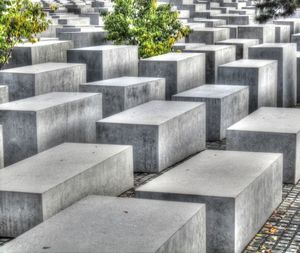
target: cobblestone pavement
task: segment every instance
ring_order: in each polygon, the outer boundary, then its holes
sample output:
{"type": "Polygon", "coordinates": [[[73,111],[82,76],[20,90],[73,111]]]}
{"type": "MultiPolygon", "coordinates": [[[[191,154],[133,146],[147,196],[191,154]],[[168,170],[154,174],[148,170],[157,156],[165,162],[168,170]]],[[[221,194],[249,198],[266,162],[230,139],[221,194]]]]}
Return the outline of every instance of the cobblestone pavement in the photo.
{"type": "MultiPolygon", "coordinates": [[[[287,184],[283,186],[283,201],[279,207],[275,211],[263,227],[248,246],[243,253],[300,253],[300,182],[296,185],[289,185],[287,184]]],[[[159,175],[155,174],[141,173],[135,173],[135,180],[134,184],[135,188],[151,180],[159,175]]],[[[207,143],[207,148],[210,149],[226,150],[225,141],[219,142],[207,143]]],[[[134,197],[134,189],[131,189],[120,196],[123,197],[134,197]]],[[[0,238],[0,247],[11,239],[5,238],[0,238]]],[[[159,174],[164,173],[170,169],[170,168],[159,174]]]]}

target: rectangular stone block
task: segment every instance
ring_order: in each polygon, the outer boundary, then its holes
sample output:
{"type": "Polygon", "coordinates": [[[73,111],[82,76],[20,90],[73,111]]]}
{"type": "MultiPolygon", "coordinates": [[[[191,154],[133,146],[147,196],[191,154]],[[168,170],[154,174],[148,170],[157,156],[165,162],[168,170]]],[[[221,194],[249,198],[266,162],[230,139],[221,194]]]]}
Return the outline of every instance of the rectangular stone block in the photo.
{"type": "Polygon", "coordinates": [[[217,28],[228,28],[229,30],[229,37],[230,39],[234,39],[238,37],[238,26],[236,25],[223,25],[217,28]]]}
{"type": "Polygon", "coordinates": [[[207,253],[214,253],[218,252],[227,253],[238,253],[242,252],[249,242],[261,228],[272,213],[275,208],[280,204],[282,197],[282,154],[207,150],[199,154],[140,187],[136,191],[136,196],[140,198],[166,200],[200,203],[206,203],[207,218],[206,223],[207,229],[207,253]]]}
{"type": "Polygon", "coordinates": [[[65,143],[17,163],[0,170],[0,202],[1,206],[0,213],[1,223],[0,232],[1,236],[11,237],[15,237],[23,233],[79,200],[91,194],[116,196],[133,187],[133,172],[132,147],[128,146],[89,144],[65,143]]]}
{"type": "Polygon", "coordinates": [[[239,60],[234,62],[225,64],[218,67],[218,83],[224,84],[237,85],[245,85],[249,86],[249,111],[250,113],[254,111],[258,108],[264,106],[277,106],[277,62],[273,60],[239,60]]]}
{"type": "Polygon", "coordinates": [[[250,16],[248,15],[237,14],[233,14],[227,13],[229,14],[221,14],[213,15],[212,18],[225,20],[227,25],[249,25],[250,21],[250,16]]]}
{"type": "Polygon", "coordinates": [[[293,34],[291,38],[291,42],[296,44],[297,48],[297,51],[300,51],[300,33],[296,34],[293,34]]]}
{"type": "Polygon", "coordinates": [[[159,172],[193,154],[205,149],[205,142],[206,138],[205,131],[206,126],[205,103],[165,101],[152,101],[101,120],[97,122],[97,142],[107,144],[124,144],[133,146],[134,160],[134,167],[135,171],[146,172],[159,172]]]}
{"type": "Polygon", "coordinates": [[[299,150],[300,110],[291,108],[265,108],[263,107],[227,129],[227,149],[232,150],[263,152],[283,153],[283,182],[296,184],[300,178],[300,156],[298,150],[299,150]]]}
{"type": "Polygon", "coordinates": [[[290,27],[289,25],[275,25],[275,42],[278,43],[290,43],[291,36],[290,27]]]}
{"type": "Polygon", "coordinates": [[[204,53],[206,58],[205,67],[206,65],[206,74],[205,72],[206,79],[206,83],[209,84],[213,84],[217,82],[217,72],[218,66],[219,66],[226,63],[231,62],[236,60],[236,50],[235,46],[227,45],[206,45],[197,48],[193,48],[184,50],[184,52],[195,53],[204,53]]]}
{"type": "Polygon", "coordinates": [[[175,252],[206,253],[205,205],[192,203],[183,203],[167,201],[144,200],[129,198],[118,198],[99,196],[90,196],[80,201],[7,244],[2,249],[7,253],[29,253],[42,251],[61,252],[82,252],[86,253],[105,252],[134,252],[167,253],[175,252]]]}
{"type": "Polygon", "coordinates": [[[293,34],[300,33],[300,19],[296,18],[288,18],[286,19],[278,19],[273,21],[274,24],[279,25],[289,25],[290,27],[290,31],[291,35],[293,34]]]}
{"type": "Polygon", "coordinates": [[[67,62],[67,50],[73,48],[73,43],[70,41],[48,40],[43,40],[33,44],[29,42],[23,44],[19,44],[13,49],[11,58],[5,68],[11,68],[24,66],[28,65],[32,65],[50,62],[67,62]]]}
{"type": "Polygon", "coordinates": [[[254,59],[262,59],[277,60],[277,64],[278,68],[277,73],[277,106],[282,107],[291,107],[296,105],[297,87],[296,81],[297,77],[296,62],[296,45],[291,43],[265,43],[267,44],[257,45],[249,48],[249,58],[254,59]]]}
{"type": "Polygon", "coordinates": [[[206,24],[205,25],[205,27],[216,27],[224,25],[226,25],[226,21],[222,19],[211,19],[199,18],[195,18],[194,17],[193,22],[200,23],[206,24]]]}
{"type": "Polygon", "coordinates": [[[202,85],[202,86],[183,92],[173,96],[173,100],[177,101],[206,102],[206,136],[208,141],[212,141],[221,140],[226,138],[226,129],[230,126],[248,115],[249,101],[249,90],[248,86],[226,85],[202,85]]]}
{"type": "Polygon", "coordinates": [[[123,111],[147,102],[154,100],[165,100],[165,78],[134,77],[122,77],[120,78],[111,79],[89,83],[85,83],[80,86],[80,91],[83,92],[102,93],[103,107],[103,116],[104,118],[123,111]]]}
{"type": "Polygon", "coordinates": [[[67,51],[68,62],[79,63],[85,63],[87,66],[87,82],[102,80],[124,76],[138,76],[138,46],[112,45],[101,45],[103,46],[98,46],[81,48],[69,50],[67,51]]]}
{"type": "Polygon", "coordinates": [[[251,39],[258,39],[260,44],[263,43],[275,43],[275,27],[272,25],[247,25],[245,26],[239,26],[238,29],[238,38],[251,39]]]}
{"type": "Polygon", "coordinates": [[[193,29],[193,31],[187,38],[187,42],[192,43],[197,43],[214,44],[218,41],[229,39],[229,29],[225,28],[210,28],[206,27],[208,28],[197,28],[193,29]]]}
{"type": "Polygon", "coordinates": [[[162,55],[139,60],[139,75],[146,77],[158,77],[166,79],[166,99],[170,100],[172,95],[176,94],[183,91],[193,88],[205,83],[205,54],[191,53],[170,53],[162,55]]]}
{"type": "Polygon", "coordinates": [[[45,63],[9,69],[0,71],[0,83],[8,86],[9,94],[9,101],[17,100],[48,93],[53,91],[58,92],[77,92],[79,89],[79,84],[86,81],[86,66],[83,64],[57,63],[45,63]]]}
{"type": "Polygon", "coordinates": [[[173,50],[176,51],[181,51],[185,49],[195,48],[201,46],[206,45],[203,43],[175,43],[173,47],[173,50]]]}
{"type": "Polygon", "coordinates": [[[95,142],[96,138],[96,121],[102,118],[102,107],[101,94],[90,93],[54,92],[0,105],[0,122],[3,126],[5,166],[6,166],[26,158],[64,142],[95,142]]]}
{"type": "Polygon", "coordinates": [[[237,60],[244,59],[248,59],[248,51],[249,47],[259,44],[259,40],[257,39],[230,39],[228,40],[220,41],[215,44],[220,45],[234,45],[236,48],[236,58],[237,60]]]}
{"type": "Polygon", "coordinates": [[[0,104],[7,103],[9,101],[8,86],[4,85],[0,85],[0,104]]]}
{"type": "Polygon", "coordinates": [[[298,52],[296,53],[297,63],[297,103],[300,103],[300,52],[298,52]]]}

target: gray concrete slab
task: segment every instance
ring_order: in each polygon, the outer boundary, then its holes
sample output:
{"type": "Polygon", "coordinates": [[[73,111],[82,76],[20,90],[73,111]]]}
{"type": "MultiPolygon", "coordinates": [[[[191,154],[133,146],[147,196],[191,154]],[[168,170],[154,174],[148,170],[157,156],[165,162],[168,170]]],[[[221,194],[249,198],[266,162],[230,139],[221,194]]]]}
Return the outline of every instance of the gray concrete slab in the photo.
{"type": "Polygon", "coordinates": [[[4,149],[5,163],[6,166],[26,158],[64,142],[95,142],[96,136],[96,121],[102,118],[102,109],[101,94],[95,93],[81,93],[63,92],[55,93],[55,92],[7,103],[0,105],[0,122],[3,126],[4,149]]]}
{"type": "Polygon", "coordinates": [[[277,61],[271,60],[239,60],[234,62],[233,62],[222,65],[218,67],[218,82],[222,84],[239,85],[249,85],[249,111],[250,113],[260,107],[265,106],[277,106],[277,61]]]}
{"type": "Polygon", "coordinates": [[[167,201],[143,200],[123,198],[118,198],[98,196],[90,196],[80,201],[2,247],[1,250],[7,253],[29,253],[42,251],[47,253],[68,252],[79,253],[112,252],[116,253],[133,252],[166,253],[180,252],[181,253],[206,253],[205,218],[205,206],[200,204],[190,203],[182,203],[167,201]]]}
{"type": "Polygon", "coordinates": [[[107,144],[124,144],[133,146],[134,160],[134,167],[135,171],[148,172],[159,172],[193,154],[205,149],[206,131],[205,103],[191,102],[161,101],[152,101],[101,120],[97,122],[97,142],[107,144]]]}
{"type": "Polygon", "coordinates": [[[269,108],[263,107],[248,116],[227,129],[227,149],[230,150],[251,151],[258,152],[266,152],[283,153],[283,182],[288,183],[296,183],[300,178],[300,154],[296,151],[299,150],[300,110],[291,108],[269,108]]]}
{"type": "Polygon", "coordinates": [[[40,95],[51,92],[78,92],[80,83],[86,82],[86,66],[83,64],[57,63],[46,63],[15,68],[8,69],[0,71],[0,83],[8,86],[9,96],[9,101],[13,101],[26,98],[40,95]]]}
{"type": "Polygon", "coordinates": [[[148,102],[152,100],[165,100],[165,78],[138,77],[121,77],[119,78],[109,79],[101,81],[86,83],[80,85],[80,91],[85,92],[102,93],[103,107],[103,116],[104,118],[139,105],[148,102]]]}
{"type": "Polygon", "coordinates": [[[181,51],[185,49],[195,48],[201,46],[206,45],[203,43],[175,43],[173,47],[173,50],[176,51],[181,51]]]}
{"type": "Polygon", "coordinates": [[[218,41],[229,39],[229,29],[227,28],[211,28],[205,27],[207,28],[197,28],[193,29],[193,31],[187,38],[187,42],[192,43],[197,43],[214,44],[218,41]]]}
{"type": "Polygon", "coordinates": [[[238,38],[251,39],[258,39],[259,41],[259,43],[275,43],[275,37],[276,39],[275,32],[275,26],[273,25],[264,24],[262,25],[243,25],[238,27],[238,38]]]}
{"type": "Polygon", "coordinates": [[[193,53],[170,53],[162,55],[139,60],[139,76],[148,77],[158,77],[166,79],[166,99],[170,100],[172,95],[198,86],[205,83],[205,54],[193,53]]]}
{"type": "Polygon", "coordinates": [[[278,19],[273,21],[274,24],[279,25],[289,25],[290,27],[291,36],[293,34],[300,33],[300,19],[296,18],[287,18],[285,19],[278,19]]]}
{"type": "Polygon", "coordinates": [[[173,100],[177,101],[206,102],[206,136],[208,141],[223,140],[226,136],[226,129],[230,126],[248,115],[249,101],[249,90],[248,86],[226,85],[202,85],[202,86],[177,94],[173,96],[173,100]]]}
{"type": "Polygon", "coordinates": [[[274,25],[275,27],[275,42],[278,43],[290,43],[291,37],[291,33],[290,29],[291,29],[289,25],[274,25]]]}
{"type": "Polygon", "coordinates": [[[229,38],[232,39],[238,38],[238,25],[223,25],[218,27],[219,28],[228,28],[229,30],[229,34],[230,32],[229,38]]]}
{"type": "Polygon", "coordinates": [[[298,52],[296,53],[297,65],[297,103],[300,103],[300,52],[298,52]]]}
{"type": "Polygon", "coordinates": [[[204,53],[206,57],[206,63],[205,61],[206,71],[205,75],[206,77],[206,83],[209,84],[213,84],[217,83],[217,70],[220,65],[231,62],[236,60],[236,50],[235,46],[227,45],[205,45],[203,46],[184,50],[184,52],[195,53],[204,53]]]}
{"type": "Polygon", "coordinates": [[[101,46],[88,47],[82,48],[73,49],[67,51],[68,62],[79,63],[85,63],[87,66],[87,80],[88,82],[101,80],[119,77],[127,75],[128,76],[138,76],[138,46],[112,45],[103,45],[101,46]]]}
{"type": "Polygon", "coordinates": [[[265,44],[253,46],[249,48],[249,59],[262,59],[277,60],[277,64],[278,68],[277,73],[277,106],[282,107],[292,107],[296,105],[297,100],[296,96],[297,96],[297,73],[296,52],[296,45],[291,43],[265,43],[265,44]]]}
{"type": "Polygon", "coordinates": [[[282,196],[282,154],[246,152],[238,152],[207,150],[197,155],[160,176],[141,186],[136,191],[136,197],[141,198],[167,200],[200,203],[205,203],[207,212],[207,253],[213,253],[217,252],[228,253],[241,253],[247,244],[260,229],[276,207],[280,204],[282,196]]]}
{"type": "Polygon", "coordinates": [[[10,166],[0,170],[0,200],[1,208],[0,212],[1,224],[0,233],[2,236],[15,237],[23,233],[79,200],[91,194],[95,194],[112,196],[116,196],[133,187],[133,170],[132,147],[127,146],[89,144],[65,143],[48,150],[10,166]]]}

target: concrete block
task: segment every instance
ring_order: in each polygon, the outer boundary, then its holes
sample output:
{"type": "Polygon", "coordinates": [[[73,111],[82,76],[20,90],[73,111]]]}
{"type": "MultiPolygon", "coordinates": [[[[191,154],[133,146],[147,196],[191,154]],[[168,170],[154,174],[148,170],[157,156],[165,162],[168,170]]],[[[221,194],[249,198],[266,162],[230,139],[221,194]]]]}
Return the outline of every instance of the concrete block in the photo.
{"type": "Polygon", "coordinates": [[[291,38],[291,42],[296,44],[297,48],[297,51],[300,51],[300,33],[296,34],[293,34],[291,38]]]}
{"type": "Polygon", "coordinates": [[[80,84],[80,91],[83,92],[102,93],[103,107],[103,116],[104,118],[123,111],[147,102],[154,100],[165,100],[165,78],[132,77],[122,77],[120,78],[110,79],[88,83],[80,84]]]}
{"type": "Polygon", "coordinates": [[[217,72],[218,66],[227,63],[231,62],[236,60],[236,50],[235,46],[227,45],[207,45],[196,48],[193,48],[184,50],[184,52],[197,53],[204,53],[206,57],[206,63],[205,61],[206,69],[206,83],[209,84],[213,84],[217,82],[217,72]]]}
{"type": "Polygon", "coordinates": [[[221,19],[226,21],[226,24],[231,25],[249,25],[250,21],[250,16],[248,15],[234,14],[230,14],[230,13],[228,14],[221,14],[213,15],[212,17],[216,19],[221,19]]]}
{"type": "Polygon", "coordinates": [[[224,25],[226,25],[226,21],[222,19],[211,19],[199,18],[195,18],[194,17],[193,22],[200,23],[206,24],[205,25],[205,27],[216,27],[224,25]]]}
{"type": "Polygon", "coordinates": [[[300,52],[298,52],[296,53],[297,63],[297,103],[300,103],[300,52]]]}
{"type": "Polygon", "coordinates": [[[205,45],[204,43],[175,43],[173,47],[173,49],[176,53],[176,51],[181,51],[185,49],[187,49],[199,47],[205,45]]]}
{"type": "Polygon", "coordinates": [[[228,40],[220,41],[215,44],[222,45],[234,45],[236,48],[236,58],[237,60],[244,59],[248,59],[248,51],[249,47],[259,44],[259,40],[257,39],[230,39],[228,40]]]}
{"type": "Polygon", "coordinates": [[[296,18],[288,18],[286,19],[282,19],[274,20],[273,23],[277,25],[286,25],[290,26],[290,31],[291,35],[293,34],[300,33],[300,19],[296,18]]]}
{"type": "Polygon", "coordinates": [[[291,108],[265,108],[263,107],[227,129],[227,149],[232,150],[263,152],[283,153],[283,183],[297,183],[300,178],[300,156],[298,150],[299,150],[300,110],[291,108]]]}
{"type": "Polygon", "coordinates": [[[254,111],[258,108],[264,106],[277,106],[277,62],[273,60],[239,60],[234,62],[225,64],[218,67],[218,83],[224,84],[237,85],[245,85],[249,86],[249,111],[250,113],[254,111]]]}
{"type": "Polygon", "coordinates": [[[167,201],[144,200],[129,198],[118,198],[99,196],[89,196],[78,202],[14,240],[6,244],[2,249],[7,253],[29,253],[42,251],[49,252],[82,252],[87,253],[100,252],[138,252],[161,253],[181,252],[182,253],[206,253],[205,206],[201,204],[189,203],[183,203],[167,201]]]}
{"type": "Polygon", "coordinates": [[[139,60],[139,75],[146,77],[160,77],[166,79],[166,99],[170,100],[172,95],[176,94],[183,91],[193,88],[205,83],[205,54],[189,53],[170,53],[162,55],[139,60]]]}
{"type": "Polygon", "coordinates": [[[205,120],[205,103],[167,101],[152,101],[101,120],[97,122],[97,142],[107,144],[124,144],[133,146],[134,162],[134,167],[135,171],[146,172],[159,172],[193,154],[205,149],[205,142],[206,138],[205,133],[205,120]]]}
{"type": "Polygon", "coordinates": [[[8,86],[4,85],[0,85],[0,104],[7,103],[9,101],[8,86]]]}
{"type": "Polygon", "coordinates": [[[12,56],[9,62],[4,68],[11,68],[24,66],[28,65],[32,65],[50,62],[67,62],[67,50],[73,48],[73,43],[70,41],[48,40],[43,40],[33,44],[29,42],[15,46],[12,52],[12,56]]]}
{"type": "Polygon", "coordinates": [[[290,27],[289,25],[274,25],[275,27],[275,42],[278,43],[290,43],[291,36],[290,27]]]}
{"type": "Polygon", "coordinates": [[[86,81],[86,66],[83,64],[57,63],[44,63],[40,64],[8,69],[0,71],[0,83],[7,85],[9,92],[9,101],[17,100],[48,93],[53,91],[58,92],[77,92],[79,89],[79,84],[86,81]]]}
{"type": "Polygon", "coordinates": [[[23,233],[79,200],[91,194],[116,196],[133,187],[133,172],[132,147],[126,146],[87,144],[65,143],[48,150],[10,166],[0,170],[0,202],[1,206],[0,213],[1,223],[0,232],[1,236],[15,237],[23,233]]]}
{"type": "Polygon", "coordinates": [[[282,197],[282,155],[280,154],[207,150],[199,154],[140,187],[136,191],[136,196],[140,198],[166,200],[200,203],[206,203],[207,219],[207,253],[214,253],[218,252],[227,253],[238,253],[242,252],[249,242],[261,228],[272,213],[275,208],[280,204],[282,197]]]}
{"type": "Polygon", "coordinates": [[[236,25],[223,25],[218,28],[225,28],[229,29],[229,38],[232,39],[238,38],[238,26],[236,25]]]}
{"type": "Polygon", "coordinates": [[[5,166],[6,166],[26,158],[64,142],[95,142],[96,138],[96,121],[102,118],[102,109],[101,94],[90,93],[54,92],[0,105],[0,122],[3,127],[5,166]]]}
{"type": "Polygon", "coordinates": [[[218,41],[229,39],[229,29],[225,28],[195,28],[191,34],[187,37],[187,42],[192,43],[197,43],[214,44],[218,41]]]}
{"type": "Polygon", "coordinates": [[[85,63],[87,66],[87,80],[88,82],[101,80],[114,78],[124,76],[126,75],[131,76],[138,76],[138,46],[112,45],[101,45],[103,46],[88,47],[69,50],[67,51],[68,62],[79,63],[85,63]]]}
{"type": "Polygon", "coordinates": [[[239,26],[238,29],[238,38],[249,39],[258,39],[260,44],[263,43],[275,43],[275,27],[272,25],[248,25],[246,26],[239,26]]]}
{"type": "Polygon", "coordinates": [[[282,107],[291,107],[296,105],[297,95],[297,86],[296,82],[297,77],[296,62],[296,45],[291,43],[265,43],[267,44],[257,45],[249,48],[249,58],[254,59],[262,59],[277,60],[278,65],[277,76],[277,106],[282,107]]]}
{"type": "Polygon", "coordinates": [[[249,101],[249,90],[248,86],[226,85],[202,85],[202,86],[183,92],[173,96],[173,100],[177,101],[206,102],[206,136],[208,141],[212,141],[221,140],[226,138],[226,129],[230,126],[237,122],[248,115],[249,101]]]}

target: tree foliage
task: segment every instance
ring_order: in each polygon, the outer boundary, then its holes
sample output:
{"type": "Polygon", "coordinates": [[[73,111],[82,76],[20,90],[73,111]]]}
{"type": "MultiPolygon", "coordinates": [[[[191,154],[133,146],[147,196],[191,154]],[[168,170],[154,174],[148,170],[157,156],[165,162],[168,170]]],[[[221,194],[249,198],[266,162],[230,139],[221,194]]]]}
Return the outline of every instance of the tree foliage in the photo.
{"type": "Polygon", "coordinates": [[[178,19],[179,12],[173,10],[170,4],[157,5],[157,0],[114,0],[114,11],[105,15],[104,20],[105,28],[108,32],[107,39],[112,41],[116,44],[138,45],[140,57],[145,58],[170,52],[175,42],[179,39],[188,35],[191,31],[188,27],[183,25],[178,19]]]}
{"type": "Polygon", "coordinates": [[[35,35],[44,31],[48,28],[49,22],[46,18],[46,14],[42,11],[42,5],[39,3],[35,3],[30,0],[0,0],[0,69],[8,62],[11,56],[12,51],[15,45],[19,43],[23,43],[26,39],[33,43],[37,41],[35,35]]]}
{"type": "Polygon", "coordinates": [[[264,23],[271,19],[275,19],[279,17],[286,17],[292,15],[295,11],[297,7],[297,1],[299,0],[256,0],[256,7],[258,11],[258,15],[256,16],[256,20],[260,23],[264,23]]]}

